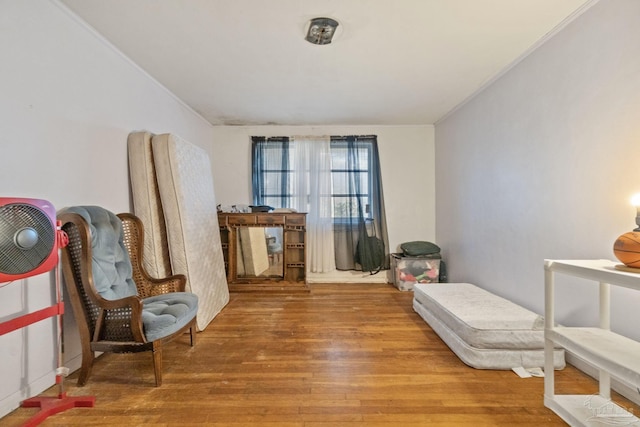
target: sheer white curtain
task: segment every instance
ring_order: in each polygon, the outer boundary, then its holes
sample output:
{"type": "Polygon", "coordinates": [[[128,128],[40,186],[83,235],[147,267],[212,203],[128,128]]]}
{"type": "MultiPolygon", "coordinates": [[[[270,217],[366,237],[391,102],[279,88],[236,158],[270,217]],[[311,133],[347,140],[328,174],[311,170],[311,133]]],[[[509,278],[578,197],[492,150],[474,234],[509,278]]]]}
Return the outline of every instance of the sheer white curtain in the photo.
{"type": "Polygon", "coordinates": [[[334,237],[333,233],[331,167],[330,136],[293,136],[290,148],[293,152],[293,191],[292,206],[300,212],[307,212],[307,261],[310,272],[319,273],[326,273],[336,270],[335,260],[334,237]]]}

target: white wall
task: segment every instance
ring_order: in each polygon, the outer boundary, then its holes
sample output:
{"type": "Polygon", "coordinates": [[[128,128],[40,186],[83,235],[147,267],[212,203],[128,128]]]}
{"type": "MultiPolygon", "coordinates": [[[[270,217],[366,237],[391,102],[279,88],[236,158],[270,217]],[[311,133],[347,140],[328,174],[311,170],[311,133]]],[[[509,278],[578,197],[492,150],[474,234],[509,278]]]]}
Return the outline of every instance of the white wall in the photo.
{"type": "MultiPolygon", "coordinates": [[[[640,190],[640,171],[638,160],[640,151],[640,4],[637,0],[610,0],[597,3],[464,106],[436,125],[436,166],[437,240],[443,246],[452,281],[470,281],[515,301],[539,313],[543,313],[543,259],[614,258],[611,247],[617,236],[634,228],[635,209],[629,205],[629,197],[640,190]]],[[[564,279],[557,283],[557,320],[568,325],[595,325],[597,317],[597,285],[564,279]]],[[[639,340],[638,318],[639,294],[615,288],[613,295],[612,329],[639,340]]]]}
{"type": "MultiPolygon", "coordinates": [[[[31,0],[5,0],[0,3],[0,58],[0,197],[31,197],[50,200],[57,209],[72,205],[98,204],[116,212],[131,211],[127,164],[126,139],[130,131],[144,129],[157,133],[172,132],[209,150],[214,133],[211,126],[77,20],[55,1],[31,0]]],[[[55,367],[54,322],[49,319],[0,337],[0,417],[16,407],[21,400],[39,393],[53,384],[55,367]]],[[[18,281],[0,289],[0,322],[52,305],[52,281],[47,273],[33,278],[18,281]]],[[[67,358],[77,365],[79,350],[75,328],[65,331],[67,358]]]]}
{"type": "Polygon", "coordinates": [[[435,241],[434,126],[308,126],[290,127],[286,126],[222,127],[215,127],[212,163],[215,190],[218,202],[225,205],[242,204],[252,204],[251,175],[251,136],[335,135],[377,135],[388,227],[389,241],[392,252],[397,252],[399,244],[406,241],[417,240],[435,241]]]}

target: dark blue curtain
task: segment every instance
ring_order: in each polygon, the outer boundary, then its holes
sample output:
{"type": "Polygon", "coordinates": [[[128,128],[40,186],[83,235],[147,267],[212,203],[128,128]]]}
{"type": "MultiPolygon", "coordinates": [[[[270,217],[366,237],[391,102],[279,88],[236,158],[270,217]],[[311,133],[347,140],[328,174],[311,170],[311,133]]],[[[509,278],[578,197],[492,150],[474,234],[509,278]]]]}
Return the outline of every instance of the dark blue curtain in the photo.
{"type": "Polygon", "coordinates": [[[267,205],[276,208],[280,208],[289,207],[291,191],[290,188],[289,137],[278,137],[268,138],[256,136],[258,137],[252,137],[252,179],[253,201],[254,205],[267,205]]]}
{"type": "Polygon", "coordinates": [[[377,138],[373,136],[348,136],[346,137],[332,137],[332,141],[337,145],[346,146],[346,157],[347,193],[345,197],[347,208],[342,211],[344,226],[336,229],[335,235],[336,257],[337,268],[344,270],[361,270],[375,272],[389,268],[389,247],[377,142],[377,138]]]}

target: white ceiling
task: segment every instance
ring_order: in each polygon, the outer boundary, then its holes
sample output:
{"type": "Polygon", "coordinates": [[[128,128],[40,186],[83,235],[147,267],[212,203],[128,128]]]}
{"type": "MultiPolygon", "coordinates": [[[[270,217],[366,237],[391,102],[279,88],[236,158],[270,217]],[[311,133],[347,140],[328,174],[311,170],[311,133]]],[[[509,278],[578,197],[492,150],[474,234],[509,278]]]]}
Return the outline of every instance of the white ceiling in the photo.
{"type": "Polygon", "coordinates": [[[61,0],[67,6],[146,71],[214,125],[415,125],[435,123],[537,44],[568,17],[590,4],[591,0],[171,0],[61,0]],[[303,40],[309,19],[320,16],[335,18],[340,24],[333,43],[323,46],[313,45],[303,40]]]}

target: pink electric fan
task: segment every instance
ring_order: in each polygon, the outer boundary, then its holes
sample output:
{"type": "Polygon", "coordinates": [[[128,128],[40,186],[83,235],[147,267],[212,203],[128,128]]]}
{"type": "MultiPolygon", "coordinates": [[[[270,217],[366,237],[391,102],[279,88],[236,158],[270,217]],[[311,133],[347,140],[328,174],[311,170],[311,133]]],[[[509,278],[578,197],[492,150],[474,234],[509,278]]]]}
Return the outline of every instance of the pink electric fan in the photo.
{"type": "Polygon", "coordinates": [[[67,397],[63,383],[69,369],[62,366],[62,316],[64,309],[58,269],[59,249],[67,245],[68,240],[66,234],[60,229],[56,221],[56,213],[52,204],[44,200],[23,198],[0,198],[0,283],[10,282],[51,271],[55,269],[56,302],[53,306],[0,323],[0,336],[50,317],[57,316],[58,322],[56,383],[59,387],[58,397],[33,397],[22,402],[22,407],[40,407],[40,411],[26,422],[23,426],[36,426],[49,416],[74,407],[93,407],[96,399],[92,396],[67,397]]]}

